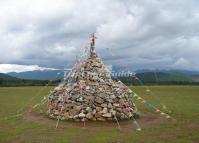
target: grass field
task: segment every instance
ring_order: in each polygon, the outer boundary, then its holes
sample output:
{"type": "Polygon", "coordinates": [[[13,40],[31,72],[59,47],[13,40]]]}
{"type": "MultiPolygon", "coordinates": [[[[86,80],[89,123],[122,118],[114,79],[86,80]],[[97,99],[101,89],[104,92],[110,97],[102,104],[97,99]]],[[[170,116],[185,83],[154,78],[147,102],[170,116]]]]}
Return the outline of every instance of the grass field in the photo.
{"type": "MultiPolygon", "coordinates": [[[[171,115],[178,120],[175,125],[168,121],[166,121],[157,126],[146,127],[142,126],[142,131],[128,130],[123,129],[120,131],[116,128],[81,128],[77,127],[61,128],[55,129],[55,127],[50,125],[41,123],[28,121],[21,118],[16,118],[5,120],[0,120],[0,142],[5,143],[198,143],[199,141],[199,86],[151,86],[150,89],[154,92],[153,96],[146,92],[146,88],[142,86],[137,86],[135,87],[130,87],[139,95],[144,98],[148,101],[156,105],[160,102],[156,101],[159,100],[166,105],[172,111],[171,115]]],[[[0,118],[15,114],[17,110],[24,106],[42,87],[0,87],[0,118]]],[[[30,102],[32,105],[38,101],[54,87],[48,87],[43,90],[40,95],[30,102]]],[[[152,112],[143,105],[136,100],[136,103],[140,112],[152,112]]]]}

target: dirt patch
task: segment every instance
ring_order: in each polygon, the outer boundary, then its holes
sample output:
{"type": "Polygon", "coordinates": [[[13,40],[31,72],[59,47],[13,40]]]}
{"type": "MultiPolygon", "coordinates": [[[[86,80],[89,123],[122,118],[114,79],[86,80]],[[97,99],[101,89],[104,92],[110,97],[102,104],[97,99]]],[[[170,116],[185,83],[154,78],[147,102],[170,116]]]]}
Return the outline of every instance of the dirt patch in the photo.
{"type": "MultiPolygon", "coordinates": [[[[110,122],[97,121],[93,121],[85,122],[85,125],[83,122],[65,121],[59,121],[58,129],[62,129],[70,127],[89,128],[118,128],[117,122],[109,121],[110,122]]],[[[145,113],[141,115],[139,119],[136,119],[136,121],[140,124],[142,128],[145,128],[157,126],[163,123],[168,122],[168,120],[158,115],[150,113],[145,113]]],[[[34,122],[51,126],[56,126],[57,122],[57,120],[49,118],[47,115],[35,112],[29,112],[23,115],[23,119],[27,121],[34,122]]],[[[135,129],[137,128],[133,120],[128,120],[126,121],[119,121],[119,123],[122,129],[124,128],[127,129],[135,129]]]]}

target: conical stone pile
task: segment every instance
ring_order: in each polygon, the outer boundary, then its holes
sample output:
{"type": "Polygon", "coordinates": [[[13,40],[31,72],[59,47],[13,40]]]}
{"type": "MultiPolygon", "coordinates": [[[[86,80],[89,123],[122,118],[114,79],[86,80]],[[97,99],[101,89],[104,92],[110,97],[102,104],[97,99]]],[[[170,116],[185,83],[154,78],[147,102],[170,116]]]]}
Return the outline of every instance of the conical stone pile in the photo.
{"type": "Polygon", "coordinates": [[[52,91],[48,97],[48,109],[47,113],[50,117],[54,118],[58,118],[62,120],[73,120],[77,121],[98,120],[102,121],[109,120],[113,120],[117,119],[119,120],[132,118],[136,112],[136,108],[132,100],[131,94],[131,90],[120,81],[114,81],[111,79],[111,75],[109,71],[97,55],[94,49],[94,36],[93,36],[90,49],[90,54],[89,58],[75,65],[70,74],[67,81],[61,84],[52,91]]]}

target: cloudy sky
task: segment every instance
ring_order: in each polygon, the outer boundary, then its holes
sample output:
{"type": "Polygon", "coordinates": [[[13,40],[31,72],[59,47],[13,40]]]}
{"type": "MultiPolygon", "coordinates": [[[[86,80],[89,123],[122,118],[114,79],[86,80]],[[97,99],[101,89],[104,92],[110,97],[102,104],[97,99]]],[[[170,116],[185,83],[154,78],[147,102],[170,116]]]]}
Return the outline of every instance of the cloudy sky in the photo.
{"type": "Polygon", "coordinates": [[[97,51],[106,64],[128,68],[139,69],[176,69],[199,70],[199,0],[0,0],[0,72],[21,71],[50,68],[55,69],[61,69],[70,67],[74,64],[76,56],[80,55],[82,50],[85,46],[91,33],[95,32],[97,37],[96,46],[97,51]]]}

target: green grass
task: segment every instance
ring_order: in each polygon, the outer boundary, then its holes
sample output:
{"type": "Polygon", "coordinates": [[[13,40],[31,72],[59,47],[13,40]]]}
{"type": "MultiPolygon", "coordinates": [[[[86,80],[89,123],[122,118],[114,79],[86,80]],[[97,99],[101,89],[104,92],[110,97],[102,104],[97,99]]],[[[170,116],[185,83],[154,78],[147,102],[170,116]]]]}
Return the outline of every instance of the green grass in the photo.
{"type": "MultiPolygon", "coordinates": [[[[62,128],[58,128],[56,131],[54,126],[50,126],[46,124],[28,121],[21,118],[16,118],[5,120],[0,120],[0,142],[5,143],[74,143],[145,143],[199,143],[199,86],[151,86],[150,88],[154,95],[150,95],[149,92],[146,92],[146,87],[137,86],[135,87],[131,87],[137,94],[159,107],[159,100],[166,105],[172,111],[171,115],[177,119],[177,123],[175,124],[165,121],[165,123],[158,125],[160,126],[143,127],[141,133],[134,130],[127,130],[123,129],[120,131],[115,128],[80,128],[76,127],[62,128]]],[[[49,87],[43,90],[41,94],[34,99],[30,101],[30,99],[43,87],[0,87],[0,118],[1,118],[15,114],[19,108],[24,107],[28,101],[32,104],[36,103],[54,87],[49,87]]],[[[140,112],[153,112],[148,109],[142,104],[135,100],[140,112]]]]}

